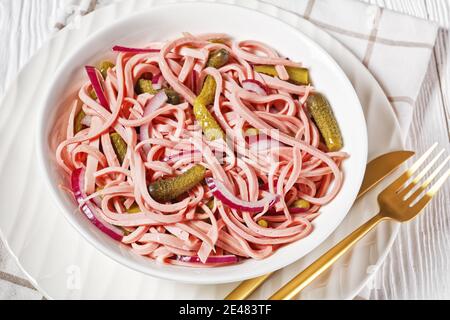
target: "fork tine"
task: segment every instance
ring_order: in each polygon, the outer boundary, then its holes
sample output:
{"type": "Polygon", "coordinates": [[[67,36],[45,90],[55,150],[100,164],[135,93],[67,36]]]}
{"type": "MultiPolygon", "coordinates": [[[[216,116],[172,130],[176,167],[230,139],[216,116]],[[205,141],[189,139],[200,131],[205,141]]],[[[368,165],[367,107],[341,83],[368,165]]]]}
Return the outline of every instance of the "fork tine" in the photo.
{"type": "MultiPolygon", "coordinates": [[[[442,150],[419,174],[414,178],[410,184],[399,192],[399,196],[402,197],[406,196],[410,191],[414,189],[414,187],[418,184],[421,179],[425,177],[425,176],[431,169],[444,153],[445,151],[446,150],[442,150]]],[[[444,161],[444,164],[447,160],[448,162],[448,159],[444,161]]]]}
{"type": "MultiPolygon", "coordinates": [[[[448,162],[450,160],[450,156],[437,168],[412,195],[406,200],[410,203],[414,201],[431,183],[437,176],[445,166],[448,162]]],[[[448,177],[448,175],[450,171],[450,168],[438,181],[434,186],[427,194],[432,197],[439,189],[448,177]],[[434,189],[435,189],[431,194],[430,192],[434,189]]]]}
{"type": "Polygon", "coordinates": [[[432,199],[443,185],[447,179],[450,175],[450,168],[438,181],[433,187],[433,188],[428,191],[421,200],[420,200],[411,208],[417,213],[415,214],[421,213],[419,212],[425,208],[425,207],[432,199]]]}
{"type": "Polygon", "coordinates": [[[408,171],[412,173],[412,174],[416,172],[419,168],[426,160],[438,145],[438,143],[435,143],[432,147],[423,154],[411,167],[408,171]]]}
{"type": "Polygon", "coordinates": [[[423,197],[410,209],[414,210],[415,214],[411,217],[411,219],[413,218],[423,210],[432,199],[434,197],[427,195],[429,194],[425,194],[424,197],[423,197]]]}
{"type": "MultiPolygon", "coordinates": [[[[424,169],[418,174],[416,178],[414,178],[413,182],[418,183],[430,170],[443,154],[444,154],[445,150],[442,150],[424,169]]],[[[445,159],[441,168],[447,163],[450,158],[449,156],[446,160],[445,159]]],[[[437,174],[440,170],[436,173],[437,174]]],[[[433,177],[432,179],[434,179],[433,177]]]]}
{"type": "Polygon", "coordinates": [[[396,191],[400,189],[403,185],[420,167],[427,159],[438,145],[436,142],[432,147],[423,154],[409,169],[390,185],[386,190],[392,191],[396,191]]]}
{"type": "Polygon", "coordinates": [[[446,181],[450,176],[450,169],[447,170],[447,171],[436,183],[427,193],[428,195],[432,197],[437,194],[437,193],[442,186],[443,186],[446,181]]]}

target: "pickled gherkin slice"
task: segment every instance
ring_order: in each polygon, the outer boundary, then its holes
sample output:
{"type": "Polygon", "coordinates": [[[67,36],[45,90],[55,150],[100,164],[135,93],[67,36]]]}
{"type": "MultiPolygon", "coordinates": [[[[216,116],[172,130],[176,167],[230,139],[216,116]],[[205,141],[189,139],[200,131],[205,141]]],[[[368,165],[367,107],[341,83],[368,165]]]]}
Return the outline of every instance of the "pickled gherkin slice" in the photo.
{"type": "Polygon", "coordinates": [[[139,79],[136,85],[136,90],[138,94],[146,93],[151,94],[153,95],[158,93],[158,90],[156,90],[153,88],[152,81],[150,80],[145,79],[141,78],[142,79],[139,79]]]}
{"type": "Polygon", "coordinates": [[[311,83],[308,69],[304,68],[296,67],[286,67],[286,69],[288,73],[290,81],[291,81],[296,84],[301,85],[308,85],[311,83]]]}
{"type": "Polygon", "coordinates": [[[196,100],[196,102],[200,103],[206,106],[213,104],[214,102],[216,87],[216,83],[213,77],[209,76],[207,76],[203,84],[202,90],[198,96],[196,100]]]}
{"type": "Polygon", "coordinates": [[[223,67],[227,62],[228,64],[229,57],[229,53],[228,51],[224,49],[220,49],[211,53],[209,58],[207,64],[208,67],[219,68],[223,67]]]}
{"type": "Polygon", "coordinates": [[[343,146],[343,141],[340,129],[337,122],[332,109],[328,101],[322,94],[318,93],[314,93],[309,96],[306,103],[309,112],[313,118],[319,129],[329,151],[333,152],[340,150],[343,146]]]}
{"type": "Polygon", "coordinates": [[[245,136],[249,137],[254,136],[258,136],[260,132],[259,131],[258,129],[254,128],[248,128],[245,132],[245,136]]]}
{"type": "Polygon", "coordinates": [[[254,71],[268,75],[273,77],[278,76],[278,74],[274,66],[270,65],[257,65],[255,66],[254,67],[254,71]]]}
{"type": "Polygon", "coordinates": [[[266,220],[262,219],[257,222],[259,226],[263,227],[264,228],[268,228],[269,226],[268,222],[266,220]]]}
{"type": "MultiPolygon", "coordinates": [[[[207,207],[212,211],[214,208],[214,203],[215,205],[214,200],[215,202],[214,197],[210,199],[205,203],[206,207],[207,207]]],[[[199,212],[200,212],[204,213],[205,211],[201,208],[200,207],[199,212]]]]}
{"type": "Polygon", "coordinates": [[[307,201],[303,199],[298,199],[293,203],[291,207],[294,208],[302,209],[306,209],[306,210],[310,208],[311,204],[307,201]]]}
{"type": "Polygon", "coordinates": [[[148,188],[150,195],[157,201],[162,202],[166,202],[175,199],[184,193],[190,190],[198,184],[205,178],[206,168],[201,165],[195,165],[184,173],[176,177],[165,179],[159,180],[155,182],[150,184],[148,188]]]}
{"type": "MultiPolygon", "coordinates": [[[[207,106],[214,103],[216,87],[216,83],[213,77],[207,76],[205,80],[201,91],[197,98],[195,99],[193,109],[195,118],[199,123],[206,138],[211,141],[221,138],[225,139],[225,134],[220,126],[208,109],[207,106]]],[[[211,54],[208,63],[208,67],[219,68],[228,63],[229,55],[227,50],[221,49],[212,53],[211,54]]]]}
{"type": "MultiPolygon", "coordinates": [[[[206,106],[214,103],[215,94],[216,88],[216,84],[214,78],[210,76],[207,76],[203,84],[202,90],[197,98],[198,101],[206,106]]],[[[228,62],[229,56],[228,51],[222,49],[211,53],[211,54],[207,63],[208,67],[219,68],[223,66],[228,62]]]]}
{"type": "Polygon", "coordinates": [[[211,43],[222,44],[226,44],[227,42],[227,40],[225,39],[220,38],[216,38],[214,39],[210,39],[207,41],[211,43]]]}
{"type": "Polygon", "coordinates": [[[215,202],[214,198],[213,198],[209,200],[206,204],[207,207],[211,210],[213,210],[215,202]]]}
{"type": "Polygon", "coordinates": [[[85,112],[82,110],[81,109],[75,117],[74,120],[74,134],[76,134],[81,131],[81,130],[85,128],[85,127],[82,123],[83,118],[86,116],[85,112]]]}
{"type": "MultiPolygon", "coordinates": [[[[286,67],[289,76],[289,80],[294,83],[300,85],[308,85],[310,84],[309,73],[308,69],[304,68],[296,67],[286,67]]],[[[258,65],[254,67],[254,71],[261,73],[272,76],[278,76],[275,66],[269,65],[258,65]]]]}
{"type": "MultiPolygon", "coordinates": [[[[142,78],[138,80],[138,81],[135,88],[138,95],[139,94],[146,93],[154,95],[158,93],[161,90],[157,90],[153,88],[153,86],[152,81],[147,79],[142,78]]],[[[168,103],[175,105],[177,105],[181,103],[181,99],[179,94],[174,90],[169,88],[165,88],[162,90],[164,90],[168,98],[168,103]]]]}
{"type": "Polygon", "coordinates": [[[177,105],[181,103],[181,99],[180,96],[175,90],[166,88],[164,90],[166,94],[168,99],[167,101],[168,103],[173,105],[177,105]]]}
{"type": "Polygon", "coordinates": [[[133,214],[137,213],[140,213],[141,212],[140,207],[137,205],[138,204],[134,202],[127,210],[126,208],[127,213],[133,214]]]}
{"type": "Polygon", "coordinates": [[[98,98],[96,93],[94,89],[92,89],[89,91],[89,95],[93,100],[97,100],[98,98]]]}
{"type": "Polygon", "coordinates": [[[110,61],[106,60],[102,61],[101,61],[98,67],[102,75],[103,79],[106,79],[107,75],[107,73],[108,69],[112,68],[116,65],[110,61]]]}
{"type": "Polygon", "coordinates": [[[216,120],[213,116],[208,110],[207,106],[213,103],[216,89],[216,84],[214,78],[208,76],[205,80],[203,87],[201,92],[194,102],[193,110],[195,118],[199,123],[206,138],[211,141],[222,138],[225,138],[225,134],[216,120]]]}
{"type": "Polygon", "coordinates": [[[127,152],[127,145],[126,143],[121,136],[117,133],[111,133],[110,136],[111,142],[114,150],[121,165],[123,163],[125,156],[127,152]]]}
{"type": "Polygon", "coordinates": [[[196,100],[193,107],[194,115],[196,119],[199,123],[205,136],[209,141],[213,141],[219,139],[225,139],[225,134],[220,126],[216,120],[206,107],[206,105],[196,100]]]}

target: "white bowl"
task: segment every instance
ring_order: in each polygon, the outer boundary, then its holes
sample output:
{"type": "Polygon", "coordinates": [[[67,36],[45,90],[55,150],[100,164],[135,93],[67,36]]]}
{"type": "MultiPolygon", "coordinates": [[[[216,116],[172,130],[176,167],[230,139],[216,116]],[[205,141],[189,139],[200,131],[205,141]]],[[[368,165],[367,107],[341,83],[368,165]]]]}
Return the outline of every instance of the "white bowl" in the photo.
{"type": "Polygon", "coordinates": [[[187,283],[210,284],[240,281],[280,269],[301,258],[322,243],[337,227],[347,214],[355,199],[363,178],[367,157],[367,135],[364,116],[357,96],[349,80],[334,60],[320,47],[309,38],[290,26],[274,18],[246,9],[230,5],[206,3],[181,3],[155,7],[144,12],[127,17],[90,35],[74,54],[68,57],[55,75],[40,110],[37,138],[39,163],[50,190],[67,220],[79,231],[82,236],[103,253],[126,266],[149,275],[187,283]],[[83,65],[94,64],[111,55],[111,47],[115,44],[139,46],[151,41],[163,41],[179,36],[184,30],[194,34],[216,32],[225,32],[240,40],[247,39],[259,40],[271,45],[282,54],[292,59],[301,61],[310,68],[315,87],[326,94],[329,99],[341,129],[345,145],[344,150],[352,156],[343,162],[344,180],[341,191],[333,201],[321,209],[322,214],[314,222],[314,231],[306,238],[281,248],[271,256],[261,261],[248,260],[236,265],[206,269],[200,269],[158,264],[151,259],[134,254],[128,247],[113,240],[98,230],[80,213],[72,196],[60,188],[60,184],[69,185],[68,177],[57,165],[54,154],[57,144],[64,138],[70,101],[75,97],[82,82],[86,80],[83,65]]]}

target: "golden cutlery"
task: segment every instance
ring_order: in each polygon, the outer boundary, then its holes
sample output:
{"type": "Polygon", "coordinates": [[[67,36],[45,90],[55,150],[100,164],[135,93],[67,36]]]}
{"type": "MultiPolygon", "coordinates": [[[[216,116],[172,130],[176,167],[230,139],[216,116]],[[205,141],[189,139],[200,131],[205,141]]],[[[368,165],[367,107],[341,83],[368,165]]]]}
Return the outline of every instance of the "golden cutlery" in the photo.
{"type": "MultiPolygon", "coordinates": [[[[378,184],[381,180],[389,175],[403,163],[415,154],[414,152],[408,151],[397,151],[385,154],[373,160],[367,165],[365,174],[357,199],[364,195],[378,184]]],[[[273,273],[269,273],[256,278],[251,279],[244,281],[229,294],[224,300],[244,300],[258,288],[264,281],[270,277],[273,273]]]]}
{"type": "Polygon", "coordinates": [[[426,206],[436,194],[450,175],[450,169],[447,170],[428,191],[426,191],[432,182],[440,173],[449,161],[450,157],[443,161],[420,186],[419,183],[438,161],[444,152],[443,150],[432,160],[430,161],[416,177],[411,180],[413,176],[429,157],[438,144],[435,144],[404,173],[383,191],[378,195],[378,200],[380,212],[323,255],[274,294],[270,298],[270,300],[286,300],[294,298],[297,295],[318,276],[326,270],[364,236],[382,221],[387,220],[392,220],[403,223],[414,219],[426,206]]]}

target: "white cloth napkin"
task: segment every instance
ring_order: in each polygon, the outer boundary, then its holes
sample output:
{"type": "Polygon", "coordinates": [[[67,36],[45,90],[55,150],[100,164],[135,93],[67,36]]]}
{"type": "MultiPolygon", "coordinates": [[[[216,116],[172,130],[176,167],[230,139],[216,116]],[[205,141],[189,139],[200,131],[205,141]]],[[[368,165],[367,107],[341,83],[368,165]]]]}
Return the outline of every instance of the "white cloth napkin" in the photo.
{"type": "MultiPolygon", "coordinates": [[[[280,8],[302,16],[318,26],[328,32],[342,43],[362,61],[377,79],[391,102],[402,130],[403,138],[406,138],[412,119],[415,102],[419,94],[422,82],[426,73],[438,30],[438,26],[427,21],[397,13],[364,3],[352,0],[260,0],[274,5],[280,8]]],[[[12,261],[6,254],[5,248],[0,245],[0,299],[31,298],[38,298],[38,294],[34,290],[28,290],[29,282],[11,274],[20,274],[12,261]]],[[[82,16],[100,7],[123,0],[63,0],[56,16],[52,18],[55,31],[75,22],[82,16]]],[[[370,297],[370,283],[358,296],[363,299],[370,297]]]]}

